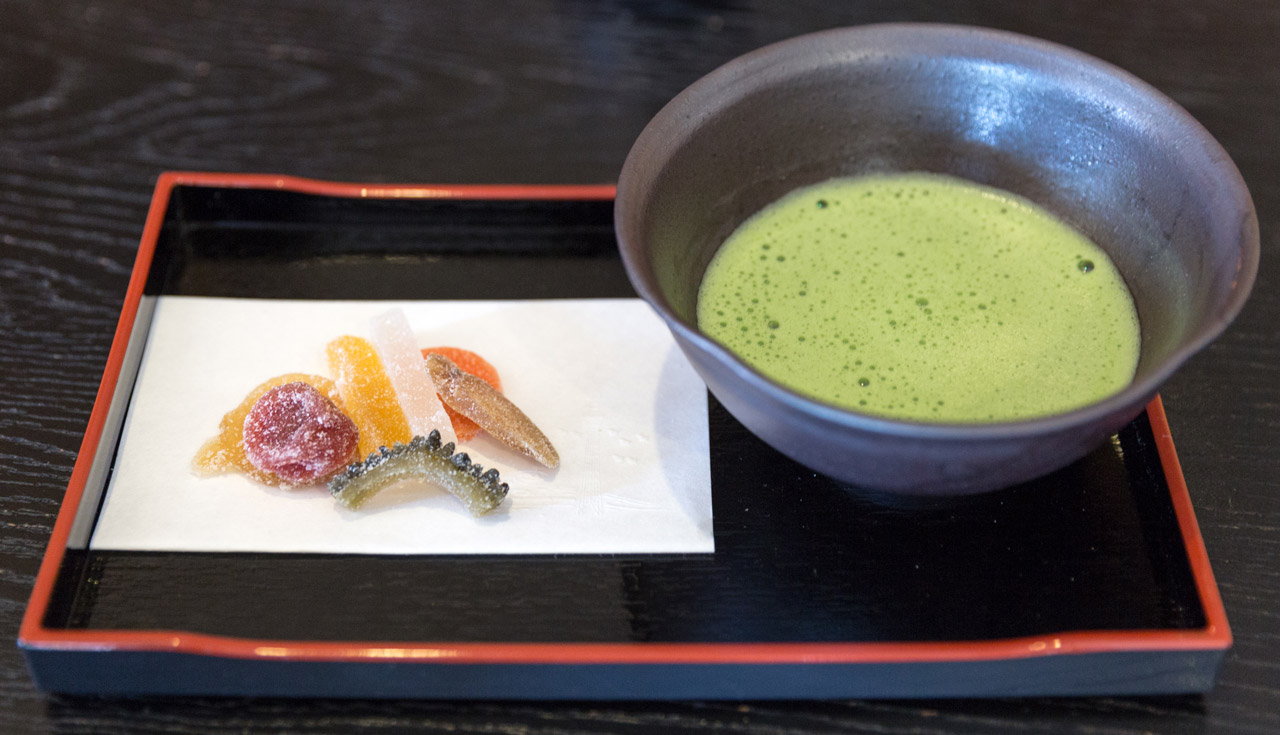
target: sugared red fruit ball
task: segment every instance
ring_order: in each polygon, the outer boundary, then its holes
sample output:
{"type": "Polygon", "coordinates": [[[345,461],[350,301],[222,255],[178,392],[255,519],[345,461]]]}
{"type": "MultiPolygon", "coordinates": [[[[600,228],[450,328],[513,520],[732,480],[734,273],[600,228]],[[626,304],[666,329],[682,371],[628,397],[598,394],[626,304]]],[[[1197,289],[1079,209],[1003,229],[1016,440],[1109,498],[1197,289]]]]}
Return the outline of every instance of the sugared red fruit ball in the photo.
{"type": "Polygon", "coordinates": [[[244,420],[244,450],[249,461],[258,469],[275,474],[287,483],[295,485],[312,484],[334,474],[354,459],[359,433],[355,423],[328,398],[312,386],[302,382],[292,382],[271,389],[254,404],[244,420]]]}

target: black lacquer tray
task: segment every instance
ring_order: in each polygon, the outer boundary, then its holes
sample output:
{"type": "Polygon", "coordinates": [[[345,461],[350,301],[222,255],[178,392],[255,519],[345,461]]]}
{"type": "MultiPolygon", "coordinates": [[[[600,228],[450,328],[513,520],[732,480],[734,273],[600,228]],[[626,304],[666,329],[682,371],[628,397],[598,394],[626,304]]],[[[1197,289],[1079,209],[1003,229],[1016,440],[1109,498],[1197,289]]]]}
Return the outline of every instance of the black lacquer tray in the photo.
{"type": "Polygon", "coordinates": [[[111,468],[148,324],[144,297],[164,294],[305,299],[615,298],[633,296],[612,239],[612,187],[436,187],[336,184],[262,175],[164,174],[160,180],[98,400],[22,628],[20,644],[41,687],[66,692],[460,698],[791,698],[1004,696],[1197,692],[1211,688],[1231,638],[1159,401],[1105,445],[1068,468],[1026,485],[960,500],[916,501],[877,496],[814,474],[759,442],[708,396],[715,552],[707,554],[436,556],[101,551],[88,544],[111,468]]]}

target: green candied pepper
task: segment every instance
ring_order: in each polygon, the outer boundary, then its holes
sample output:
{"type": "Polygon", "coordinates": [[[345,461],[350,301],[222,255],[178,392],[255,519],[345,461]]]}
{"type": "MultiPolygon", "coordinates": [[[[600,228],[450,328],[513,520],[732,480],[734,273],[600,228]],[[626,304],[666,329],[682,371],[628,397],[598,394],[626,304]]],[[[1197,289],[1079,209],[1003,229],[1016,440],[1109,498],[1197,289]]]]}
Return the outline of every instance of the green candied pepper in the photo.
{"type": "Polygon", "coordinates": [[[499,506],[508,493],[508,485],[501,482],[496,468],[485,471],[479,464],[473,464],[466,453],[454,453],[453,443],[442,445],[439,432],[433,429],[427,437],[415,436],[409,443],[399,443],[392,447],[382,447],[363,461],[350,465],[329,481],[329,489],[336,500],[347,508],[356,509],[379,491],[399,481],[407,479],[422,479],[442,487],[460,499],[471,515],[480,516],[499,506]]]}

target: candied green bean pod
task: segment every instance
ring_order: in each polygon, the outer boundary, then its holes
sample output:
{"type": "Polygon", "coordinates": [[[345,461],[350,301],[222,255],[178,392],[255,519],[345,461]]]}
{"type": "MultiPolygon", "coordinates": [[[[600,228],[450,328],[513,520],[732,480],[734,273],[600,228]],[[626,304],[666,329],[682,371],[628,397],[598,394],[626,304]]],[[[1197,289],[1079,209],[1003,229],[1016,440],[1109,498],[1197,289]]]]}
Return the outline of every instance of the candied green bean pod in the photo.
{"type": "Polygon", "coordinates": [[[329,482],[329,489],[336,500],[347,508],[356,509],[382,489],[405,479],[421,479],[440,486],[459,498],[473,516],[481,516],[499,506],[508,493],[508,485],[501,482],[496,468],[485,471],[480,465],[472,463],[467,453],[454,453],[453,443],[442,445],[439,432],[433,429],[427,437],[416,436],[408,443],[399,443],[392,447],[382,447],[363,461],[350,465],[329,482]]]}

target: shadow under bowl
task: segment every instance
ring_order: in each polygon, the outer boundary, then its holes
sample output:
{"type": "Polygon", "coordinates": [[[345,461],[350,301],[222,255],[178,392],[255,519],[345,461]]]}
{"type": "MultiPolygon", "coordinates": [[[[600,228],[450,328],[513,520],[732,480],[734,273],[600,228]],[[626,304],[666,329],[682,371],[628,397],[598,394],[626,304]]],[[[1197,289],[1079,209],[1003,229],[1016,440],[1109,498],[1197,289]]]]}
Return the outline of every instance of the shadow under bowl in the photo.
{"type": "Polygon", "coordinates": [[[785,41],[737,58],[693,84],[659,112],[636,141],[620,174],[614,218],[622,257],[632,284],[666,322],[682,350],[721,403],[752,432],[783,453],[823,474],[874,490],[923,495],[967,494],[1009,486],[1058,469],[1086,453],[1137,415],[1177,367],[1222,332],[1240,311],[1254,282],[1260,250],[1256,217],[1245,183],[1221,146],[1183,108],[1132,75],[1078,51],[1014,34],[960,26],[893,24],[826,31],[785,41]],[[984,424],[929,424],[861,414],[799,394],[768,379],[696,328],[696,295],[708,264],[727,236],[747,218],[791,190],[835,177],[913,171],[947,174],[1013,192],[1042,206],[1098,244],[1116,264],[1135,301],[1141,327],[1141,353],[1135,377],[1125,390],[1076,411],[1029,420],[984,424]]]}

